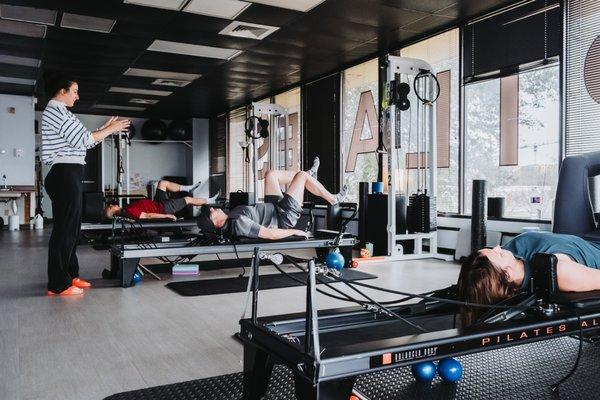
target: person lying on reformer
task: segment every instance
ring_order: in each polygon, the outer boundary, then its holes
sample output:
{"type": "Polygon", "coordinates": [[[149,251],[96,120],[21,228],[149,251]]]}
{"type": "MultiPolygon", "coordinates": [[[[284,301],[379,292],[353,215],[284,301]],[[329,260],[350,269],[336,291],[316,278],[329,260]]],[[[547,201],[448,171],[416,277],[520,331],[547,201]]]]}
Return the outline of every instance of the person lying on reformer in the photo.
{"type": "Polygon", "coordinates": [[[203,206],[197,221],[202,232],[212,232],[227,229],[235,236],[242,237],[276,240],[294,236],[308,237],[308,233],[302,230],[294,229],[301,214],[305,189],[311,193],[322,198],[333,205],[342,202],[348,192],[345,184],[339,193],[335,194],[330,193],[316,178],[320,162],[316,156],[309,171],[268,170],[265,174],[265,196],[279,196],[280,200],[276,203],[261,203],[251,206],[237,206],[227,214],[221,209],[207,206],[203,206]],[[280,188],[285,185],[289,185],[287,190],[284,194],[280,188]]]}
{"type": "Polygon", "coordinates": [[[185,192],[191,193],[200,186],[200,182],[194,185],[182,185],[172,182],[164,180],[160,180],[153,200],[147,199],[143,199],[132,202],[130,205],[123,207],[123,211],[119,206],[114,204],[108,205],[105,209],[105,217],[112,218],[117,215],[122,215],[126,217],[137,219],[170,219],[176,222],[177,218],[174,214],[183,209],[188,205],[201,206],[214,203],[219,196],[220,192],[209,198],[199,198],[188,196],[177,198],[170,198],[168,193],[185,192]]]}
{"type": "MultiPolygon", "coordinates": [[[[563,292],[582,292],[600,289],[600,244],[587,241],[577,236],[544,232],[527,232],[519,235],[504,245],[479,250],[468,256],[462,264],[458,280],[458,299],[465,302],[484,304],[495,304],[510,297],[527,288],[532,274],[531,261],[536,252],[556,255],[557,261],[557,277],[558,289],[563,292]]],[[[463,326],[472,325],[487,309],[480,307],[461,307],[461,317],[463,326]]]]}

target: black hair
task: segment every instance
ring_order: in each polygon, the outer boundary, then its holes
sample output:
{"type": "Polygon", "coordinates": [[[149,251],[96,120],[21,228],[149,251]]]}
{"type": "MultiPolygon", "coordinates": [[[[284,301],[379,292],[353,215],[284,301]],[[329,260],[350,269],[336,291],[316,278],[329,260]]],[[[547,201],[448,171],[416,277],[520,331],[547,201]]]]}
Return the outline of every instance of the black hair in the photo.
{"type": "Polygon", "coordinates": [[[200,230],[204,233],[216,233],[217,230],[214,224],[210,218],[210,207],[203,205],[200,210],[200,214],[197,218],[197,225],[200,230]]]}
{"type": "Polygon", "coordinates": [[[76,78],[59,71],[50,69],[45,71],[43,75],[44,85],[46,93],[49,98],[56,96],[61,89],[68,91],[72,84],[77,82],[76,78]]]}

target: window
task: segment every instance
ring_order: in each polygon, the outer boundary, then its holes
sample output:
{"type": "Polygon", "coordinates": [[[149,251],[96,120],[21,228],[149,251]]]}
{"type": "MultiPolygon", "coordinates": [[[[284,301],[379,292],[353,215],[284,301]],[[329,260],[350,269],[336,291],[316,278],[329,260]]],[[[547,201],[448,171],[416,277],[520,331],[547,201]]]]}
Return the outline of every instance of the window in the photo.
{"type": "Polygon", "coordinates": [[[551,219],[559,165],[559,65],[554,65],[511,76],[465,85],[465,213],[470,213],[471,205],[472,179],[484,179],[488,181],[488,197],[505,197],[504,217],[543,219],[551,219]]]}
{"type": "Polygon", "coordinates": [[[275,96],[274,100],[275,104],[286,108],[288,113],[287,128],[284,117],[276,118],[275,124],[277,131],[273,133],[274,142],[273,164],[272,168],[277,169],[297,171],[301,170],[301,114],[300,116],[301,105],[300,88],[296,88],[275,96]]]}
{"type": "MultiPolygon", "coordinates": [[[[403,57],[422,59],[430,64],[440,84],[440,95],[436,103],[437,165],[437,196],[436,203],[438,212],[448,212],[455,213],[459,212],[459,83],[460,79],[459,68],[459,29],[455,29],[404,48],[400,50],[399,55],[403,57]]],[[[404,165],[409,167],[406,173],[408,181],[403,183],[408,189],[402,190],[402,182],[400,182],[401,191],[408,191],[409,195],[415,192],[417,179],[412,160],[416,161],[416,147],[414,134],[410,137],[408,124],[412,124],[412,133],[416,130],[416,124],[418,120],[415,107],[411,107],[411,116],[407,123],[402,123],[402,148],[410,153],[404,165]]],[[[409,97],[411,104],[415,104],[419,100],[413,95],[409,97]]],[[[404,160],[405,155],[403,151],[400,160],[404,160]]],[[[412,81],[410,83],[412,95],[412,81]]]]}
{"type": "Polygon", "coordinates": [[[343,113],[342,152],[344,173],[343,178],[344,183],[348,185],[348,191],[347,202],[358,202],[358,183],[362,181],[376,181],[378,174],[378,158],[376,152],[378,145],[378,60],[375,59],[343,71],[343,113]]]}
{"type": "Polygon", "coordinates": [[[242,107],[230,112],[228,118],[228,143],[227,150],[228,154],[227,159],[228,169],[227,167],[228,179],[228,192],[234,192],[239,190],[248,192],[251,175],[251,165],[247,160],[249,159],[246,153],[247,145],[245,130],[246,110],[242,107]]]}

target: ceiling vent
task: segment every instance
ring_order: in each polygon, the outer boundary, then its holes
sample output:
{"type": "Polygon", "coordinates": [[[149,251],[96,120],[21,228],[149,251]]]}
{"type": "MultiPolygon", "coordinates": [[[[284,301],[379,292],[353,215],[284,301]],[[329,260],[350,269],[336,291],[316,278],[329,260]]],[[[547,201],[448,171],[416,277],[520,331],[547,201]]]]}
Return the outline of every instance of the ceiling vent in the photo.
{"type": "Polygon", "coordinates": [[[4,4],[0,4],[0,18],[5,19],[33,23],[37,23],[47,25],[54,25],[56,21],[57,11],[45,9],[20,6],[16,6],[4,4]]]}
{"type": "Polygon", "coordinates": [[[148,99],[136,98],[132,98],[130,101],[130,103],[142,104],[151,105],[157,104],[160,101],[158,100],[148,99]]]}
{"type": "Polygon", "coordinates": [[[248,38],[258,40],[262,39],[279,29],[278,27],[251,23],[238,21],[234,21],[218,33],[230,36],[248,38]]]}
{"type": "Polygon", "coordinates": [[[173,87],[183,87],[190,83],[192,81],[180,80],[159,78],[161,79],[157,79],[152,82],[153,85],[157,85],[173,87]]]}

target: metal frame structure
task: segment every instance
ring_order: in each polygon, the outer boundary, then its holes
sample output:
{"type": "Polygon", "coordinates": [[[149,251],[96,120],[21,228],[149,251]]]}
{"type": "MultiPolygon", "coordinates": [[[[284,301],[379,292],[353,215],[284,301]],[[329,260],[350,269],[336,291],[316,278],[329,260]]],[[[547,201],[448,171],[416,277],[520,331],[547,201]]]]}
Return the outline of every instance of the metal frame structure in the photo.
{"type": "MultiPolygon", "coordinates": [[[[146,221],[140,220],[135,222],[135,227],[142,229],[158,229],[181,228],[195,228],[197,224],[196,220],[161,221],[156,221],[148,220],[146,221]]],[[[117,230],[121,230],[121,225],[119,224],[114,225],[111,223],[81,223],[81,231],[94,231],[117,230]]]]}
{"type": "MultiPolygon", "coordinates": [[[[385,314],[376,314],[363,308],[351,308],[317,311],[315,300],[315,287],[317,272],[314,261],[308,263],[309,278],[306,288],[306,312],[302,313],[263,317],[257,317],[259,281],[257,275],[258,262],[253,262],[252,298],[252,316],[240,320],[240,338],[244,345],[244,369],[243,388],[244,400],[258,400],[264,396],[275,363],[285,364],[293,372],[297,399],[347,400],[350,396],[357,375],[423,362],[512,346],[600,329],[600,303],[597,298],[587,304],[589,293],[559,294],[550,314],[544,312],[546,303],[540,302],[538,308],[526,313],[521,319],[495,322],[468,329],[458,329],[453,325],[457,308],[432,299],[391,308],[394,313],[413,323],[428,323],[432,332],[420,333],[401,320],[385,314]],[[385,328],[385,335],[374,336],[374,327],[385,328]],[[571,308],[578,308],[578,312],[573,312],[571,308]]],[[[451,288],[439,290],[434,295],[452,299],[451,288]]],[[[255,249],[255,260],[259,259],[258,249],[255,249]]]]}
{"type": "Polygon", "coordinates": [[[111,271],[121,276],[122,287],[130,287],[133,276],[141,258],[150,257],[191,256],[214,254],[252,252],[257,248],[263,251],[279,251],[299,249],[324,248],[339,246],[353,246],[357,241],[353,238],[342,238],[337,245],[334,237],[324,239],[315,239],[288,241],[275,241],[257,242],[247,241],[233,242],[229,244],[223,244],[203,246],[189,246],[189,241],[178,242],[156,243],[149,249],[147,245],[135,244],[122,244],[111,247],[111,271]]]}
{"type": "MultiPolygon", "coordinates": [[[[253,102],[251,105],[251,117],[265,115],[273,117],[284,117],[286,130],[288,125],[288,112],[285,107],[274,104],[264,104],[253,102]]],[[[251,139],[252,149],[252,162],[254,190],[254,204],[258,203],[258,149],[256,136],[258,136],[257,127],[255,123],[252,132],[253,138],[251,139]]],[[[271,135],[276,135],[278,131],[270,124],[271,135]]],[[[265,138],[265,140],[269,140],[269,148],[272,149],[274,143],[271,138],[265,138]]],[[[269,157],[273,157],[272,153],[269,157]]],[[[274,138],[278,140],[277,136],[274,138]]]]}
{"type": "MultiPolygon", "coordinates": [[[[388,236],[388,256],[384,257],[386,261],[428,258],[435,258],[450,261],[451,257],[437,253],[437,231],[426,233],[396,233],[396,202],[398,161],[396,153],[396,131],[397,127],[396,114],[397,105],[391,100],[387,114],[387,130],[389,139],[388,158],[389,179],[388,194],[388,222],[387,226],[388,236]],[[415,244],[414,254],[402,254],[397,245],[398,240],[414,240],[415,244]],[[429,240],[429,252],[423,252],[423,240],[429,240]]],[[[427,192],[435,202],[437,191],[437,159],[436,136],[435,103],[431,102],[422,105],[426,119],[424,123],[425,130],[428,134],[425,140],[425,149],[417,149],[417,159],[420,160],[420,151],[422,150],[425,154],[426,163],[424,171],[427,192]]],[[[387,64],[385,77],[386,83],[393,87],[392,83],[402,75],[415,76],[422,71],[428,71],[433,73],[432,67],[424,60],[387,55],[386,60],[387,64]]],[[[430,84],[425,87],[431,97],[435,90],[434,85],[430,84]]],[[[437,212],[434,206],[429,211],[435,215],[437,212]]]]}

